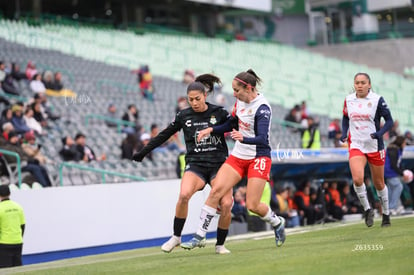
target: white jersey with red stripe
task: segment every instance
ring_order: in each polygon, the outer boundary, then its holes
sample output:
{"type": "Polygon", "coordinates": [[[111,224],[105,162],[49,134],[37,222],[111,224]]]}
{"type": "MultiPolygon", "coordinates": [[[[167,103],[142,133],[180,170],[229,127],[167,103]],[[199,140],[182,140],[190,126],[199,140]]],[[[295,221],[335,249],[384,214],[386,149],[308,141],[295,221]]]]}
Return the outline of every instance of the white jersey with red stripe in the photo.
{"type": "Polygon", "coordinates": [[[388,108],[383,98],[379,95],[371,91],[370,91],[365,98],[360,98],[356,97],[356,93],[349,94],[346,98],[344,104],[343,114],[349,118],[349,130],[348,141],[350,149],[358,149],[364,153],[368,153],[377,152],[384,149],[382,137],[378,139],[373,139],[370,135],[380,130],[380,120],[384,112],[389,112],[388,108]]]}
{"type": "Polygon", "coordinates": [[[232,151],[232,155],[238,158],[247,160],[262,156],[271,157],[271,150],[269,142],[269,138],[271,117],[271,108],[268,102],[262,94],[258,94],[256,98],[249,103],[247,103],[237,100],[233,112],[238,118],[239,131],[243,136],[243,142],[236,141],[235,145],[232,151]]]}

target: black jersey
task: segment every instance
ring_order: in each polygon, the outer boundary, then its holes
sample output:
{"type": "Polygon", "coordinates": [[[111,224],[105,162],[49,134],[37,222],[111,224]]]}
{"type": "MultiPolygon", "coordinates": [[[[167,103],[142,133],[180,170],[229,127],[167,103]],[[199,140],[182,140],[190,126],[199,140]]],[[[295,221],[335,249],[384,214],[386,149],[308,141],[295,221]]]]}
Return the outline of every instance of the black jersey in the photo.
{"type": "Polygon", "coordinates": [[[165,142],[174,134],[182,129],[183,129],[186,148],[186,163],[196,163],[199,165],[209,167],[216,166],[224,162],[228,155],[228,149],[225,141],[224,134],[219,134],[213,133],[199,142],[197,142],[198,131],[213,126],[223,124],[230,116],[228,112],[223,108],[219,106],[208,103],[207,102],[208,108],[205,112],[195,112],[191,107],[177,113],[174,121],[172,122],[143,148],[142,153],[146,154],[165,142]]]}

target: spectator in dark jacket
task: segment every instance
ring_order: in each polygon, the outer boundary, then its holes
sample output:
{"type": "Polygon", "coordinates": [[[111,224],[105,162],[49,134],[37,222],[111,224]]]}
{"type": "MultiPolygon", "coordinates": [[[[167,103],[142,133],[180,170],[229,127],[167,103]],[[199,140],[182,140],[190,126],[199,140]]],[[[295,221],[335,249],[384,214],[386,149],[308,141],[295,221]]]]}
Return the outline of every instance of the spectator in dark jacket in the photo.
{"type": "MultiPolygon", "coordinates": [[[[16,132],[10,132],[8,142],[1,148],[3,149],[17,153],[20,157],[22,162],[22,166],[21,170],[24,172],[30,172],[43,187],[47,187],[51,186],[51,183],[48,174],[46,170],[43,166],[39,164],[39,161],[35,159],[28,156],[24,151],[22,147],[19,142],[19,138],[16,132]]],[[[16,158],[8,155],[4,155],[8,163],[16,163],[16,158]]]]}
{"type": "Polygon", "coordinates": [[[81,153],[78,151],[74,141],[70,136],[66,136],[62,138],[63,147],[59,152],[60,155],[64,161],[80,161],[81,159],[81,153]]]}
{"type": "Polygon", "coordinates": [[[401,167],[402,154],[403,150],[406,145],[406,139],[402,136],[396,136],[393,142],[389,144],[386,150],[386,153],[384,169],[384,175],[385,181],[388,187],[388,193],[390,213],[395,215],[404,210],[398,207],[398,206],[403,188],[400,177],[402,177],[404,181],[408,181],[408,177],[403,175],[403,170],[401,167]]]}

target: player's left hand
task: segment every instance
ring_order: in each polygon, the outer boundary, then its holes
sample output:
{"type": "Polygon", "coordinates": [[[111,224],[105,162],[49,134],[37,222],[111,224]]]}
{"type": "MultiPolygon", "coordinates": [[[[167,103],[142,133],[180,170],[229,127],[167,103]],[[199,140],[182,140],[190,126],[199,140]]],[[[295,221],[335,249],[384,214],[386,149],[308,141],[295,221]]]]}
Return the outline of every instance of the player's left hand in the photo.
{"type": "Polygon", "coordinates": [[[370,135],[372,139],[379,139],[379,137],[377,133],[375,132],[376,133],[371,133],[370,135]]]}
{"type": "Polygon", "coordinates": [[[137,153],[135,153],[132,158],[134,162],[135,161],[138,162],[142,162],[143,158],[144,160],[145,155],[139,152],[137,153]]]}
{"type": "Polygon", "coordinates": [[[231,133],[230,134],[231,138],[237,141],[243,141],[243,135],[238,131],[234,129],[233,129],[231,133]]]}

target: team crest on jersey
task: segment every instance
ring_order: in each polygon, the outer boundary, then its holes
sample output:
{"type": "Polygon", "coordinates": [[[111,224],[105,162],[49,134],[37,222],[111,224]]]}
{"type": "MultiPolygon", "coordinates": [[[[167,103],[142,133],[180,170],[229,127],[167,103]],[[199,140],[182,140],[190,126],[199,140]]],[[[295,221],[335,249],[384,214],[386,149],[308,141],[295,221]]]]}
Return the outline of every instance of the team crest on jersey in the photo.
{"type": "Polygon", "coordinates": [[[368,102],[367,107],[370,108],[372,107],[372,103],[370,102],[368,102]]]}
{"type": "Polygon", "coordinates": [[[253,111],[251,110],[253,109],[249,109],[248,114],[249,115],[251,115],[253,111]]]}
{"type": "Polygon", "coordinates": [[[215,116],[211,116],[210,121],[210,123],[214,125],[215,124],[217,123],[216,117],[215,116]]]}

